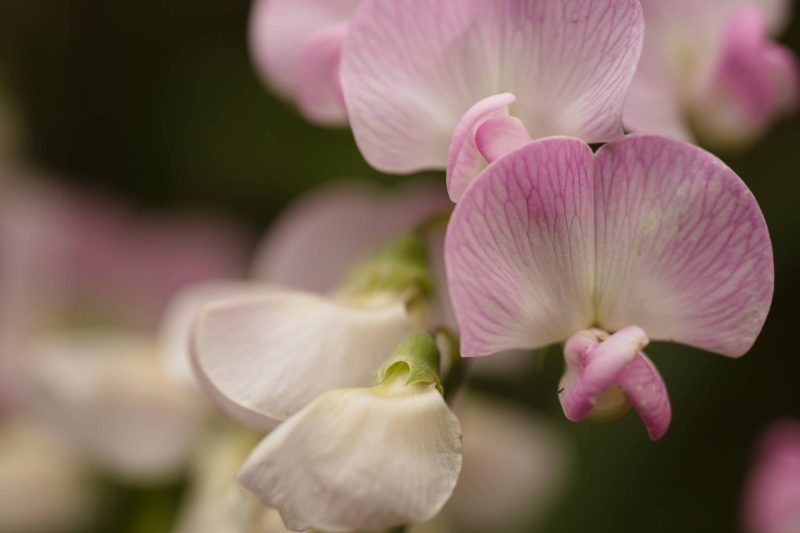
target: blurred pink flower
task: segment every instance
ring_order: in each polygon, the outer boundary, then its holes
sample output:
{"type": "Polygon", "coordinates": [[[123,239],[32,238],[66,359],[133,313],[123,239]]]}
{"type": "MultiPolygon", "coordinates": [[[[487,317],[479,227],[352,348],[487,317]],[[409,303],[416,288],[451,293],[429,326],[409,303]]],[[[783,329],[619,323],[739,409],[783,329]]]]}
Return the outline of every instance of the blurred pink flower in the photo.
{"type": "Polygon", "coordinates": [[[346,124],[347,116],[339,80],[339,67],[342,43],[347,31],[347,22],[360,0],[254,0],[250,21],[250,48],[255,65],[264,81],[284,98],[295,103],[303,115],[313,122],[330,125],[346,124]]]}
{"type": "Polygon", "coordinates": [[[305,195],[287,209],[267,233],[258,249],[253,267],[253,277],[288,287],[319,292],[332,291],[356,265],[388,240],[400,233],[409,231],[426,218],[449,208],[450,204],[442,186],[435,183],[413,183],[394,190],[385,190],[365,183],[344,182],[320,187],[305,195]]]}
{"type": "Polygon", "coordinates": [[[635,0],[574,0],[569,2],[501,0],[362,0],[350,22],[341,58],[341,79],[347,110],[356,140],[367,161],[381,171],[404,173],[424,169],[446,168],[450,197],[457,202],[468,185],[486,164],[533,138],[555,135],[573,135],[589,142],[603,142],[622,137],[622,107],[641,50],[644,28],[640,3],[635,0]]]}
{"type": "Polygon", "coordinates": [[[800,71],[796,57],[789,49],[771,40],[788,23],[790,1],[781,0],[643,0],[646,29],[643,53],[625,108],[625,124],[631,130],[659,133],[689,140],[697,133],[703,141],[720,146],[736,147],[751,141],[759,135],[775,120],[796,107],[800,96],[800,71]]]}
{"type": "Polygon", "coordinates": [[[766,318],[773,290],[772,251],[767,228],[755,199],[740,179],[711,154],[683,142],[655,136],[636,135],[606,145],[595,153],[579,139],[553,138],[533,142],[493,163],[470,187],[451,218],[444,249],[452,300],[461,331],[463,356],[482,356],[513,348],[536,348],[565,340],[566,371],[561,383],[560,399],[566,416],[573,421],[589,415],[610,416],[633,404],[654,440],[664,435],[670,423],[671,410],[664,381],[642,350],[651,339],[680,342],[732,357],[742,356],[752,345],[766,318]]]}
{"type": "Polygon", "coordinates": [[[792,420],[785,420],[770,427],[761,438],[755,464],[745,488],[743,511],[744,528],[749,533],[800,533],[800,421],[792,420]]]}

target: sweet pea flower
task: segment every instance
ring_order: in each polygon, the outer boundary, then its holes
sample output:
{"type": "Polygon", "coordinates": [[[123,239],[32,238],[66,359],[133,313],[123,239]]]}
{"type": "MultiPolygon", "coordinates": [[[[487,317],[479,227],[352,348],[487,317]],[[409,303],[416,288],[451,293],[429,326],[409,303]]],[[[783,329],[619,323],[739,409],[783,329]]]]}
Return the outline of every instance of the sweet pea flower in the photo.
{"type": "Polygon", "coordinates": [[[402,341],[391,358],[382,365],[375,378],[376,385],[368,388],[337,389],[320,395],[267,436],[249,456],[238,477],[242,485],[260,497],[264,504],[278,508],[288,528],[299,531],[312,527],[327,531],[385,528],[401,524],[428,520],[437,514],[453,492],[461,467],[461,432],[459,423],[442,396],[438,378],[439,354],[433,339],[428,334],[412,334],[402,341]]]}
{"type": "Polygon", "coordinates": [[[405,173],[428,168],[446,168],[449,196],[457,202],[472,179],[490,162],[533,138],[555,135],[572,135],[589,142],[606,142],[623,136],[622,105],[642,47],[644,27],[640,2],[633,0],[575,0],[555,2],[548,0],[392,0],[363,0],[351,19],[341,58],[341,81],[351,125],[360,150],[371,165],[385,172],[405,173]]]}
{"type": "Polygon", "coordinates": [[[314,122],[327,125],[347,124],[347,116],[339,80],[339,67],[342,43],[347,31],[347,21],[358,4],[358,0],[254,0],[251,14],[249,36],[251,53],[257,70],[266,83],[287,100],[295,102],[304,116],[314,122]]]}
{"type": "Polygon", "coordinates": [[[403,233],[450,204],[441,185],[415,184],[391,192],[354,184],[329,185],[300,199],[278,221],[259,247],[251,281],[212,283],[189,288],[173,302],[164,322],[163,337],[167,364],[185,377],[197,371],[206,390],[221,407],[241,422],[260,429],[270,429],[324,391],[367,384],[375,368],[406,334],[442,315],[441,300],[433,292],[427,261],[429,243],[417,235],[403,233]],[[187,365],[188,336],[193,323],[193,369],[187,365]],[[255,378],[269,375],[275,382],[267,388],[255,378]]]}
{"type": "Polygon", "coordinates": [[[590,414],[607,417],[633,404],[654,440],[664,435],[672,417],[666,387],[654,365],[642,351],[651,339],[677,342],[736,358],[749,350],[766,319],[773,290],[772,250],[765,221],[752,194],[735,174],[711,154],[683,142],[662,137],[642,135],[607,144],[593,154],[589,146],[578,139],[558,137],[533,142],[493,163],[470,187],[452,216],[446,240],[446,259],[451,295],[462,336],[462,351],[464,356],[482,356],[512,348],[536,348],[565,340],[566,371],[561,382],[560,399],[567,418],[578,421],[590,414]]]}
{"type": "Polygon", "coordinates": [[[757,461],[746,486],[744,505],[744,528],[749,533],[800,533],[800,422],[793,420],[787,420],[771,426],[761,440],[757,461]]]}
{"type": "Polygon", "coordinates": [[[244,423],[257,428],[267,429],[294,414],[320,394],[338,388],[360,386],[368,382],[374,370],[404,337],[422,325],[425,302],[431,284],[425,266],[424,242],[409,234],[390,243],[371,260],[367,261],[343,287],[328,295],[273,287],[206,305],[194,323],[191,345],[191,356],[194,369],[208,393],[230,414],[244,423]]]}
{"type": "Polygon", "coordinates": [[[788,48],[773,41],[771,37],[777,35],[789,19],[790,1],[783,0],[643,0],[646,28],[644,49],[626,104],[624,116],[626,125],[630,130],[664,134],[691,141],[696,134],[703,141],[720,147],[735,148],[753,141],[773,122],[796,107],[800,96],[800,73],[796,57],[788,48]]]}

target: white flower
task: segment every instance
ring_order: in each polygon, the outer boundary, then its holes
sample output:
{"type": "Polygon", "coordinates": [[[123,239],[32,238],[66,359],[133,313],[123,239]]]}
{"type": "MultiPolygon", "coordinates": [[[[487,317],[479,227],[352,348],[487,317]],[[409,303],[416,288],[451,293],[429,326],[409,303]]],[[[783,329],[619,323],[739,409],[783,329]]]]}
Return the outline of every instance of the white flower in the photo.
{"type": "Polygon", "coordinates": [[[379,374],[380,384],[369,388],[334,390],[321,395],[267,436],[246,461],[239,476],[240,483],[260,497],[265,504],[278,508],[287,526],[297,531],[313,527],[328,531],[383,528],[405,523],[426,521],[436,515],[451,495],[461,468],[461,430],[457,419],[449,409],[437,387],[432,367],[419,364],[419,359],[401,358],[402,354],[437,349],[428,335],[410,335],[398,348],[397,355],[388,361],[379,374]],[[407,349],[414,342],[425,344],[421,349],[407,349]]]}

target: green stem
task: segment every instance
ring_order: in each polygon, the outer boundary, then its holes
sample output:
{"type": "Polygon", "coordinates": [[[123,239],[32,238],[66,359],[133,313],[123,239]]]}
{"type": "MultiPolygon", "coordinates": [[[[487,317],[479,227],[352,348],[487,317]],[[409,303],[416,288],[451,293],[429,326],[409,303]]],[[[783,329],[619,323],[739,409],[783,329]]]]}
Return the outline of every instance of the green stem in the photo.
{"type": "Polygon", "coordinates": [[[437,328],[436,334],[444,337],[448,343],[449,347],[448,355],[450,359],[450,363],[447,373],[444,377],[442,384],[444,391],[444,397],[447,402],[451,403],[457,392],[465,384],[469,365],[469,361],[461,357],[460,350],[460,342],[458,336],[448,328],[444,327],[437,328]]]}

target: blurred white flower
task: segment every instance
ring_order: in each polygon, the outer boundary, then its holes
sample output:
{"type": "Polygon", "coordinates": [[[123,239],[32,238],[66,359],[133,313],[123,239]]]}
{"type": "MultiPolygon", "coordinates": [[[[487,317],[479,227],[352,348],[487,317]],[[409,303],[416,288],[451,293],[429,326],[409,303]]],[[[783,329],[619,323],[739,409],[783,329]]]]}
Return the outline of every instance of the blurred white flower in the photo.
{"type": "Polygon", "coordinates": [[[194,398],[187,395],[161,372],[153,340],[147,336],[126,332],[97,331],[52,333],[39,340],[30,354],[27,375],[30,384],[25,400],[35,413],[63,438],[77,448],[84,460],[112,474],[137,482],[159,481],[177,475],[188,459],[198,434],[201,411],[194,398]]]}

